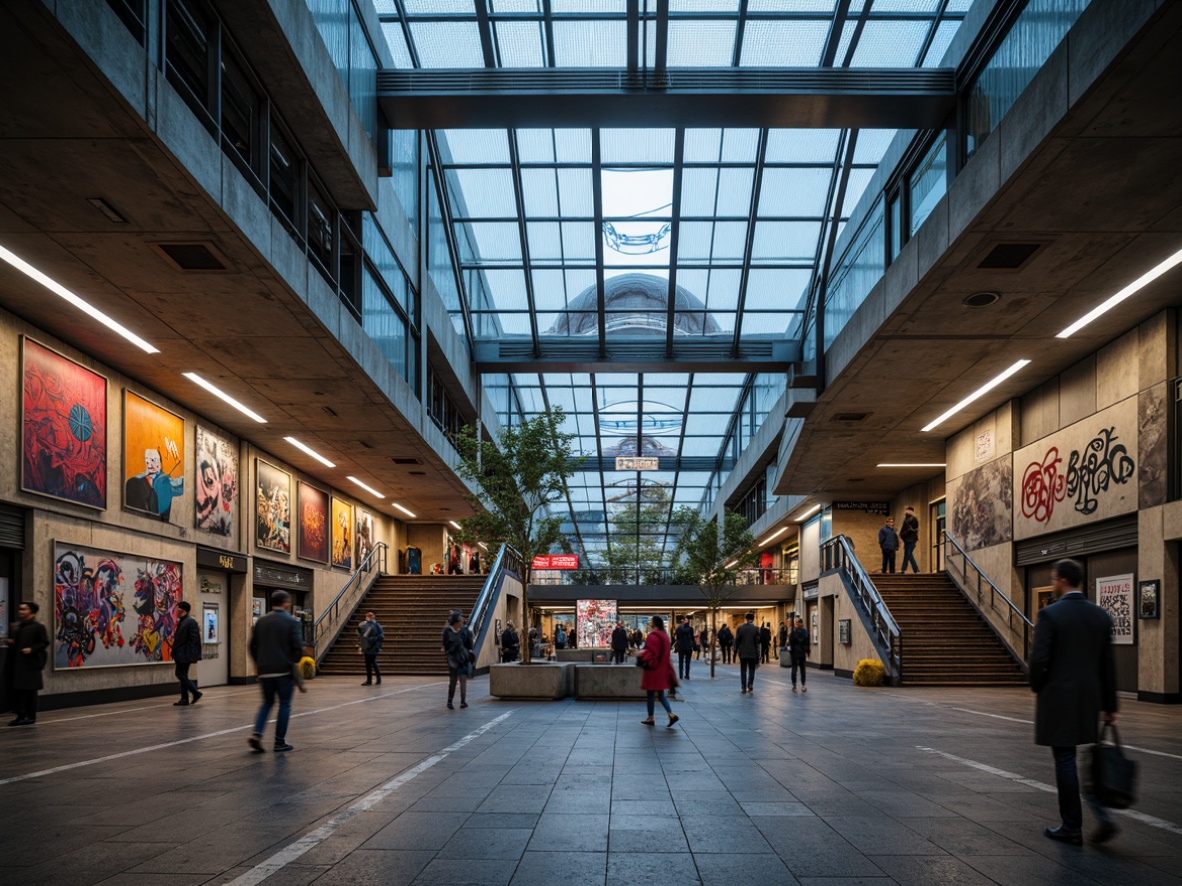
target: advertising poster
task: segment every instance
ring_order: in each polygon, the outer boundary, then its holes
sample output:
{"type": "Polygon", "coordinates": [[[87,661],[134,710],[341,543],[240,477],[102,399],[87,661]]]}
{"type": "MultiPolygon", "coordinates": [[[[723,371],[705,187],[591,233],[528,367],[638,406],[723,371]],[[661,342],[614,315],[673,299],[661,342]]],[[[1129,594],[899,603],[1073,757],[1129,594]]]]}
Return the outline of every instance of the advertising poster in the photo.
{"type": "Polygon", "coordinates": [[[1130,574],[1115,576],[1096,578],[1096,602],[1111,616],[1113,623],[1113,645],[1132,645],[1134,641],[1134,576],[1130,574]]]}
{"type": "Polygon", "coordinates": [[[219,609],[216,604],[203,604],[202,639],[203,644],[216,644],[220,643],[219,609]]]}
{"type": "Polygon", "coordinates": [[[107,503],[107,379],[25,337],[23,344],[21,481],[24,490],[102,509],[107,503]]]}
{"type": "Polygon", "coordinates": [[[125,391],[124,414],[124,509],[146,514],[169,523],[179,510],[179,498],[184,494],[185,452],[184,419],[129,391],[125,391]]]}
{"type": "Polygon", "coordinates": [[[234,518],[238,506],[239,460],[237,445],[198,424],[196,434],[195,485],[195,526],[199,530],[220,538],[232,538],[234,531],[234,518]]]}
{"type": "Polygon", "coordinates": [[[576,604],[577,630],[577,648],[608,648],[611,644],[611,636],[618,618],[617,600],[578,600],[576,604]]]}
{"type": "Polygon", "coordinates": [[[175,604],[182,599],[182,563],[90,548],[61,542],[55,542],[53,651],[54,669],[63,669],[152,664],[171,661],[176,622],[175,604]]]}
{"type": "Polygon", "coordinates": [[[261,548],[289,554],[291,550],[290,528],[291,510],[291,478],[288,473],[257,458],[256,463],[256,544],[261,548]]]}

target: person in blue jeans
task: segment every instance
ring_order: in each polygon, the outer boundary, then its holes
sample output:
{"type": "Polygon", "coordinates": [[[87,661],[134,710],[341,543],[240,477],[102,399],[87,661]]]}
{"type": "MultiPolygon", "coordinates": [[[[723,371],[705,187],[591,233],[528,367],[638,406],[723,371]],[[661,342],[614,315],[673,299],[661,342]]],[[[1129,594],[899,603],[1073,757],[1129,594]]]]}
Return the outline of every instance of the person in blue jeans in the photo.
{"type": "Polygon", "coordinates": [[[903,546],[903,557],[901,572],[906,573],[909,562],[915,575],[919,573],[918,565],[914,557],[914,551],[919,538],[919,523],[914,513],[914,507],[909,506],[905,507],[905,515],[898,534],[903,546]]]}
{"type": "Polygon", "coordinates": [[[882,552],[882,573],[895,574],[896,557],[899,546],[899,537],[894,527],[894,519],[888,516],[884,526],[880,528],[878,535],[878,543],[882,552]]]}
{"type": "Polygon", "coordinates": [[[279,706],[273,749],[276,753],[290,751],[294,747],[286,742],[286,733],[290,717],[292,698],[296,684],[293,669],[297,666],[302,654],[303,640],[300,622],[290,613],[291,595],[279,589],[271,594],[272,610],[254,625],[249,645],[249,652],[256,665],[263,694],[263,702],[257,713],[253,733],[247,741],[255,753],[264,753],[262,739],[271,710],[277,699],[279,706]]]}

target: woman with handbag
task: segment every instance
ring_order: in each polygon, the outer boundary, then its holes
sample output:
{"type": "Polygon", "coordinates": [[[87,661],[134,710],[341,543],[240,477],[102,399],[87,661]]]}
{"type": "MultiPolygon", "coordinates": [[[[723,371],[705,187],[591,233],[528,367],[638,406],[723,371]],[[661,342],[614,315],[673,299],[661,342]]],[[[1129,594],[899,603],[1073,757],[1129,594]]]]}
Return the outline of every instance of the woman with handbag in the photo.
{"type": "Polygon", "coordinates": [[[667,727],[671,727],[680,719],[673,712],[665,692],[679,685],[671,660],[671,641],[664,629],[664,623],[662,617],[654,615],[650,623],[651,629],[646,638],[643,649],[637,654],[637,664],[644,669],[640,686],[647,691],[647,719],[640,721],[645,725],[654,725],[655,700],[659,700],[669,716],[667,727]]]}
{"type": "Polygon", "coordinates": [[[448,620],[448,626],[444,628],[442,638],[442,651],[446,654],[449,673],[447,708],[454,709],[453,703],[457,681],[460,687],[460,708],[467,708],[466,695],[467,680],[474,673],[474,640],[471,630],[464,625],[462,614],[459,610],[452,610],[448,620]]]}

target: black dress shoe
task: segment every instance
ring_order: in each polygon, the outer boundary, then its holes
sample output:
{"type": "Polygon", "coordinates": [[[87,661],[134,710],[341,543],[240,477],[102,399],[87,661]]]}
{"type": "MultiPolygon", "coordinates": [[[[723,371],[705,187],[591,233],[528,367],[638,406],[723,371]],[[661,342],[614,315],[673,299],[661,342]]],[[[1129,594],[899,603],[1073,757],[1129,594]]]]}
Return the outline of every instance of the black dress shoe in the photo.
{"type": "Polygon", "coordinates": [[[1105,843],[1109,840],[1117,833],[1118,829],[1114,823],[1110,822],[1100,824],[1096,830],[1090,836],[1090,842],[1097,844],[1105,843]]]}
{"type": "Polygon", "coordinates": [[[191,703],[186,700],[182,700],[173,703],[173,706],[187,706],[191,703]]]}
{"type": "Polygon", "coordinates": [[[35,722],[24,717],[19,717],[9,722],[6,726],[13,727],[29,725],[35,722]]]}
{"type": "Polygon", "coordinates": [[[198,691],[192,696],[191,704],[196,704],[203,696],[202,692],[198,691]]]}
{"type": "Polygon", "coordinates": [[[1050,839],[1075,845],[1082,845],[1083,839],[1081,830],[1071,830],[1061,826],[1056,828],[1047,827],[1043,833],[1050,839]]]}

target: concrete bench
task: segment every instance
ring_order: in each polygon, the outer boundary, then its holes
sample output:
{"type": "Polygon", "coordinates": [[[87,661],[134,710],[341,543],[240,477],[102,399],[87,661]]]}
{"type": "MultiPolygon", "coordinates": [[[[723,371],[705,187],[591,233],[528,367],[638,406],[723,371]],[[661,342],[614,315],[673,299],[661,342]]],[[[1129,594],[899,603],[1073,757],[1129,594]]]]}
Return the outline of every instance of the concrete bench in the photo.
{"type": "Polygon", "coordinates": [[[520,662],[493,664],[489,669],[489,691],[491,695],[501,698],[542,699],[553,700],[565,698],[573,693],[575,680],[573,662],[542,662],[525,665],[520,662]]]}
{"type": "Polygon", "coordinates": [[[646,692],[640,688],[642,669],[630,664],[623,665],[583,664],[575,664],[575,694],[578,699],[612,700],[629,700],[646,698],[646,692]]]}

